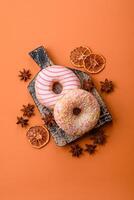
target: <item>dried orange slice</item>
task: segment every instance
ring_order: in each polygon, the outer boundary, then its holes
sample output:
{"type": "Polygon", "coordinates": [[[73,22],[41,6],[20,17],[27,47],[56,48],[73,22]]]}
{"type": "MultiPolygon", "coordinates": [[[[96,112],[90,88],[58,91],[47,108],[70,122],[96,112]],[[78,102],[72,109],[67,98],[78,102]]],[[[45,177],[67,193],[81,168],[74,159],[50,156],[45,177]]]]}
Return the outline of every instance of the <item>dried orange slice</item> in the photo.
{"type": "Polygon", "coordinates": [[[84,68],[90,73],[98,73],[104,69],[106,62],[105,58],[101,55],[95,54],[93,53],[91,54],[84,59],[84,68]]]}
{"type": "Polygon", "coordinates": [[[31,145],[35,148],[41,148],[46,145],[49,141],[49,133],[47,129],[41,126],[33,126],[35,127],[31,127],[28,131],[26,135],[31,145]]]}
{"type": "Polygon", "coordinates": [[[70,56],[70,60],[72,64],[73,65],[77,67],[84,67],[84,59],[91,54],[91,50],[87,47],[82,46],[75,48],[72,52],[71,50],[70,56]]]}

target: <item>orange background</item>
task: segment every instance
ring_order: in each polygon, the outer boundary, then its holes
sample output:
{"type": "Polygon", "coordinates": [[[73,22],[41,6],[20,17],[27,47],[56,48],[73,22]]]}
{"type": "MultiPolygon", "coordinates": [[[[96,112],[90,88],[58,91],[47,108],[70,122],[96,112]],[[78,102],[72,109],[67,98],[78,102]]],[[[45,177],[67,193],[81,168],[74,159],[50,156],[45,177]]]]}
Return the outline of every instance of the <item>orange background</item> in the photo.
{"type": "MultiPolygon", "coordinates": [[[[134,134],[133,130],[134,96],[133,90],[134,82],[134,61],[133,57],[134,47],[133,37],[134,29],[133,24],[134,14],[133,10],[134,4],[132,0],[66,0],[3,0],[0,6],[0,67],[1,71],[0,78],[1,103],[0,124],[0,200],[90,200],[130,200],[134,199],[134,134]],[[28,56],[28,52],[41,45],[47,47],[50,56],[56,64],[66,65],[70,66],[69,57],[70,51],[75,47],[81,45],[88,45],[96,52],[101,53],[107,58],[107,65],[104,71],[93,77],[98,86],[99,81],[108,78],[114,81],[116,87],[114,92],[108,95],[103,96],[113,116],[114,120],[113,125],[106,128],[106,132],[110,135],[108,143],[98,151],[95,156],[90,156],[86,153],[79,159],[73,158],[69,152],[69,147],[61,148],[56,146],[52,138],[49,144],[44,148],[40,150],[33,149],[27,141],[25,136],[26,130],[16,125],[16,117],[21,114],[20,110],[22,104],[33,103],[32,99],[27,90],[27,83],[20,82],[18,78],[18,71],[23,68],[30,68],[33,76],[38,72],[39,68],[33,60],[28,56]]],[[[36,116],[30,120],[30,126],[35,125],[42,125],[42,121],[36,108],[36,116]]],[[[82,146],[89,139],[85,139],[81,141],[82,146]]]]}

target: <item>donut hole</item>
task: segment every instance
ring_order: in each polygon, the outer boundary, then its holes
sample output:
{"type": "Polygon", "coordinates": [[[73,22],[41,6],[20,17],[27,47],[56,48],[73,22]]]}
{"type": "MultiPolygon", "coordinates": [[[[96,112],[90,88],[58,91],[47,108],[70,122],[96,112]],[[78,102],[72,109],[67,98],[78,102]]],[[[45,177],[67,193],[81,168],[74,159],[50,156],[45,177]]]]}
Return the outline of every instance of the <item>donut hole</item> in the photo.
{"type": "Polygon", "coordinates": [[[77,116],[78,115],[81,113],[81,109],[77,107],[76,106],[73,110],[73,114],[77,116]]]}
{"type": "Polygon", "coordinates": [[[62,85],[58,82],[54,82],[52,86],[52,91],[56,94],[60,94],[61,93],[63,89],[62,85]]]}

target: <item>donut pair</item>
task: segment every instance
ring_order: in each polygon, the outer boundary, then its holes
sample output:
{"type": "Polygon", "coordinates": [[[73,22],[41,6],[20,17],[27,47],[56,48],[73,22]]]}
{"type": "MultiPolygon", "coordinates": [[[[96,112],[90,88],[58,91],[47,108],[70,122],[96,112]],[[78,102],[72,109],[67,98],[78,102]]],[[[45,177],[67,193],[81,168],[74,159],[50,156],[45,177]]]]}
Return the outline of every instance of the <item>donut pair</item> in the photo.
{"type": "Polygon", "coordinates": [[[52,65],[54,66],[49,66],[39,72],[36,78],[35,84],[35,88],[36,96],[39,102],[50,109],[54,109],[54,117],[56,122],[60,128],[66,132],[66,134],[73,135],[82,135],[92,129],[96,124],[99,118],[100,114],[100,108],[98,103],[94,96],[90,93],[84,90],[80,89],[81,86],[79,78],[75,75],[73,71],[65,67],[56,65],[52,65]]]}

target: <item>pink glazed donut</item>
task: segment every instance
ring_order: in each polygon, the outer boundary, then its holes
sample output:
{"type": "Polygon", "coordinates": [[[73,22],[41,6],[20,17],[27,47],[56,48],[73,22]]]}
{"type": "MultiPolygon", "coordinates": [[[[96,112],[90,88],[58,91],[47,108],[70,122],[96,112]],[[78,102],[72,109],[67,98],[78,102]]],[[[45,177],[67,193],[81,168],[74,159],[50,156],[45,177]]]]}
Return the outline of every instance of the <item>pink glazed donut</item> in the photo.
{"type": "Polygon", "coordinates": [[[56,65],[51,65],[53,66],[48,66],[48,67],[40,71],[37,76],[35,82],[35,88],[36,96],[40,103],[51,109],[52,108],[54,107],[55,103],[69,91],[75,89],[80,88],[80,81],[73,71],[65,67],[56,65]],[[59,87],[60,85],[60,92],[57,92],[53,90],[56,84],[58,84],[59,87]]]}
{"type": "Polygon", "coordinates": [[[60,128],[66,132],[66,134],[73,135],[82,135],[87,132],[91,130],[96,124],[99,118],[100,114],[100,107],[95,97],[90,93],[84,90],[80,89],[74,89],[76,90],[72,90],[65,94],[64,97],[59,100],[56,104],[54,108],[54,117],[56,122],[59,126],[60,128]]]}

